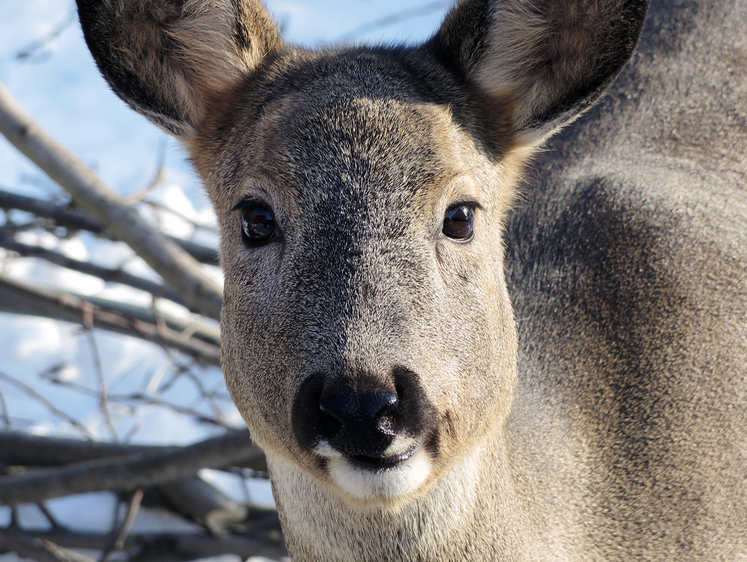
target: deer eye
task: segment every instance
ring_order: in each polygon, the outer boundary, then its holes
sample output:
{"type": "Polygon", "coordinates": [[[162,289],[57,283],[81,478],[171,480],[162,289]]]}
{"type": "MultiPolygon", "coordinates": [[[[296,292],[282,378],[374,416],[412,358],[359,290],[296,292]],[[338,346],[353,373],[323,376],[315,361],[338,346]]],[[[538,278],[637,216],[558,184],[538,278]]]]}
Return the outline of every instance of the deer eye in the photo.
{"type": "Polygon", "coordinates": [[[457,240],[467,240],[472,237],[474,230],[474,212],[472,207],[468,205],[458,205],[448,209],[445,213],[442,230],[443,234],[450,238],[457,240]]]}
{"type": "Polygon", "coordinates": [[[256,244],[267,242],[272,238],[276,230],[275,220],[270,210],[260,204],[248,204],[241,209],[241,217],[242,233],[245,241],[256,244]]]}

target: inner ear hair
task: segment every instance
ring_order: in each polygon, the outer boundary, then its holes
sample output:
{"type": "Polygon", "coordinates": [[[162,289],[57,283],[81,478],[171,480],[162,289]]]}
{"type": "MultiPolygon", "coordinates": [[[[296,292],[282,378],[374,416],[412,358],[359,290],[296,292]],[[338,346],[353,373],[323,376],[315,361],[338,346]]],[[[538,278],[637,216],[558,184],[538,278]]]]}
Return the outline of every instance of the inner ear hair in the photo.
{"type": "Polygon", "coordinates": [[[627,61],[637,42],[648,0],[463,0],[452,9],[431,44],[441,58],[487,95],[494,98],[512,100],[513,133],[522,143],[529,144],[540,142],[557,128],[569,122],[595,102],[611,83],[627,61]]]}
{"type": "Polygon", "coordinates": [[[260,0],[184,0],[177,2],[166,0],[77,0],[80,19],[86,41],[102,73],[114,91],[134,109],[176,136],[189,136],[203,119],[209,97],[227,90],[258,65],[266,54],[282,44],[277,28],[260,0]]]}

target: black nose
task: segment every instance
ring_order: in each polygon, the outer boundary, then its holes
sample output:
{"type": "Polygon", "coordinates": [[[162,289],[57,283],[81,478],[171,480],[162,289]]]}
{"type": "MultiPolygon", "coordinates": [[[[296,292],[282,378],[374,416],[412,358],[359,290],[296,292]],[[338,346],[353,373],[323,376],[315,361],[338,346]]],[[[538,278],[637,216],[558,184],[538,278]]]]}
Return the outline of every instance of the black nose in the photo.
{"type": "Polygon", "coordinates": [[[387,413],[395,409],[399,399],[396,394],[388,392],[373,392],[359,395],[353,394],[335,394],[324,397],[320,400],[320,409],[326,415],[336,420],[343,425],[377,423],[387,413]]]}
{"type": "Polygon", "coordinates": [[[319,400],[319,407],[322,414],[321,437],[326,440],[336,449],[349,457],[362,456],[380,456],[391,443],[394,437],[394,421],[399,400],[396,394],[389,392],[371,392],[361,394],[341,393],[324,396],[319,400]]]}
{"type": "Polygon", "coordinates": [[[332,376],[319,371],[305,378],[297,391],[292,408],[292,420],[293,430],[299,445],[310,452],[323,450],[329,447],[351,459],[368,464],[387,461],[385,452],[394,441],[395,437],[405,437],[417,440],[435,436],[438,422],[437,411],[429,402],[414,372],[401,368],[393,368],[389,376],[384,377],[355,372],[332,376]]]}

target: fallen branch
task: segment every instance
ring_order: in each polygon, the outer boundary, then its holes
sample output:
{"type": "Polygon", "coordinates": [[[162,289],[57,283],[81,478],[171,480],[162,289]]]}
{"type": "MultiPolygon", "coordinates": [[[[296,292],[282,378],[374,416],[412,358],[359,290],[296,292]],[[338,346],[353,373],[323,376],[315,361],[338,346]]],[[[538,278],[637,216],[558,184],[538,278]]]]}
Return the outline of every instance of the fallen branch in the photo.
{"type": "Polygon", "coordinates": [[[219,318],[222,301],[222,292],[218,284],[204,272],[196,261],[145,221],[135,208],[128,205],[91,170],[44,131],[23,111],[4,86],[0,85],[0,131],[16,148],[30,159],[72,196],[77,205],[84,209],[109,230],[116,238],[125,242],[157,272],[172,287],[188,302],[203,313],[215,319],[219,318]]]}
{"type": "Polygon", "coordinates": [[[258,467],[264,465],[264,456],[260,449],[251,442],[248,430],[239,430],[173,450],[160,453],[140,453],[112,459],[88,461],[57,468],[42,469],[0,478],[0,505],[16,505],[26,503],[35,503],[57,497],[106,490],[132,491],[139,488],[148,487],[192,476],[204,468],[219,468],[237,464],[254,464],[258,467]]]}
{"type": "Polygon", "coordinates": [[[209,364],[220,366],[220,350],[218,345],[192,337],[187,337],[169,327],[134,317],[134,307],[122,308],[131,314],[100,306],[101,300],[96,299],[97,304],[74,295],[60,291],[33,285],[0,275],[0,310],[16,314],[39,316],[88,326],[87,318],[92,318],[94,327],[144,339],[169,347],[198,358],[209,364]]]}

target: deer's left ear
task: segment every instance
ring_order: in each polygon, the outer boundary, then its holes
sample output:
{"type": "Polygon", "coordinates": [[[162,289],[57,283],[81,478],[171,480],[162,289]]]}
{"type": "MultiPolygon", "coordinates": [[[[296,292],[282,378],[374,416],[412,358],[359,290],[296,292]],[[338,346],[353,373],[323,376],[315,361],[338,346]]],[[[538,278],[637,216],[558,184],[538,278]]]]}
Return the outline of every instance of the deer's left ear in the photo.
{"type": "Polygon", "coordinates": [[[428,45],[442,62],[461,74],[486,96],[510,107],[514,135],[521,144],[539,143],[555,130],[570,121],[593,104],[612,82],[629,58],[637,43],[649,0],[461,0],[448,14],[441,28],[428,45]]]}

